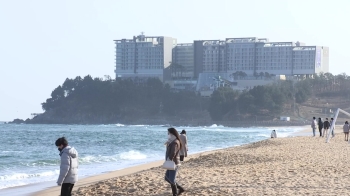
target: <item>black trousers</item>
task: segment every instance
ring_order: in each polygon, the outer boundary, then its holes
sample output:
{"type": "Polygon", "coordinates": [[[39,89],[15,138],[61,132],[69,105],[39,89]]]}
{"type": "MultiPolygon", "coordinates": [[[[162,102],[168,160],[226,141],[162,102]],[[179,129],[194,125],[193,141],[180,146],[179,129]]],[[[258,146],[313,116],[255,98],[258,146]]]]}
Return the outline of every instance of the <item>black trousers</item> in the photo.
{"type": "Polygon", "coordinates": [[[184,161],[184,155],[180,155],[180,161],[184,161]]]}
{"type": "Polygon", "coordinates": [[[67,183],[63,183],[61,187],[61,196],[71,196],[71,194],[74,184],[67,183]]]}
{"type": "Polygon", "coordinates": [[[322,136],[322,128],[319,128],[320,136],[322,136]]]}

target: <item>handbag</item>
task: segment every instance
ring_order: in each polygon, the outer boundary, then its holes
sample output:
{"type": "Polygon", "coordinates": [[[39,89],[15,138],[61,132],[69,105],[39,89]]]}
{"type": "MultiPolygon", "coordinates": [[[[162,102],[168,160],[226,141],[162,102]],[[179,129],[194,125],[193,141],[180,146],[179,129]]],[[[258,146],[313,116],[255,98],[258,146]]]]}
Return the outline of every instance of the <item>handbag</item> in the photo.
{"type": "Polygon", "coordinates": [[[174,162],[168,158],[167,159],[164,163],[163,162],[162,168],[169,170],[175,170],[176,166],[175,162],[174,162]]]}

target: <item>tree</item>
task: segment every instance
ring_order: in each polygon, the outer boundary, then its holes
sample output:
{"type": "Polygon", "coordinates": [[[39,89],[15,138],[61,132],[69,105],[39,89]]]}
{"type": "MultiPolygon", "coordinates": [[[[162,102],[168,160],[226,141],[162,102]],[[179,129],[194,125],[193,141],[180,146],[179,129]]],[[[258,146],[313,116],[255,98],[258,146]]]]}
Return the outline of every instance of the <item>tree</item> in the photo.
{"type": "Polygon", "coordinates": [[[62,87],[60,86],[59,86],[53,90],[51,94],[52,99],[56,101],[57,100],[59,100],[65,97],[65,93],[62,87]]]}
{"type": "Polygon", "coordinates": [[[247,77],[247,74],[245,72],[241,71],[237,71],[233,74],[236,76],[237,76],[241,79],[243,79],[247,77]]]}
{"type": "Polygon", "coordinates": [[[229,112],[233,110],[237,110],[236,105],[237,107],[236,101],[239,95],[237,91],[233,91],[231,88],[227,87],[221,87],[214,91],[211,97],[210,102],[209,108],[208,110],[212,119],[215,120],[223,120],[223,116],[229,112]]]}
{"type": "Polygon", "coordinates": [[[245,79],[247,76],[248,75],[244,72],[241,72],[241,76],[245,79]]]}
{"type": "Polygon", "coordinates": [[[208,101],[204,100],[205,99],[193,92],[171,92],[169,86],[164,84],[158,79],[151,78],[143,83],[137,83],[130,79],[118,79],[114,81],[100,78],[93,78],[88,75],[83,78],[77,77],[74,79],[66,79],[62,86],[55,88],[51,95],[42,105],[42,107],[45,113],[35,120],[44,118],[46,123],[110,123],[117,122],[121,119],[155,118],[155,115],[159,114],[159,107],[163,104],[163,114],[169,116],[173,117],[181,114],[193,112],[202,112],[202,107],[207,108],[208,101]]]}
{"type": "Polygon", "coordinates": [[[263,76],[264,78],[264,72],[260,72],[259,75],[261,78],[261,80],[263,76]]]}
{"type": "Polygon", "coordinates": [[[254,71],[254,75],[255,79],[258,79],[259,75],[256,71],[254,71]]]}
{"type": "Polygon", "coordinates": [[[269,79],[270,78],[270,74],[267,72],[265,72],[264,75],[266,79],[269,79]]]}

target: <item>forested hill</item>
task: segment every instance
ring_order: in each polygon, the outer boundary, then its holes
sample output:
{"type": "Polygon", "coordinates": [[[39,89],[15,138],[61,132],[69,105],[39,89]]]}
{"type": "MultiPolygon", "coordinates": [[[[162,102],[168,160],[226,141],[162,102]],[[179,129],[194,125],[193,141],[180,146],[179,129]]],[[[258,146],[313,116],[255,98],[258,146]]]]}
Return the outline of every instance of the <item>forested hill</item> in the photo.
{"type": "Polygon", "coordinates": [[[242,92],[234,91],[230,88],[220,88],[214,92],[210,98],[202,98],[194,92],[172,92],[169,87],[156,79],[149,79],[145,84],[136,84],[130,80],[116,80],[93,78],[89,75],[83,78],[66,79],[63,84],[52,91],[51,96],[42,105],[44,113],[24,122],[26,123],[91,124],[124,123],[135,123],[139,122],[151,124],[157,124],[175,121],[180,122],[192,122],[219,121],[253,121],[257,119],[267,121],[277,118],[282,114],[295,114],[294,109],[308,102],[312,99],[327,94],[338,94],[342,97],[349,96],[350,88],[350,79],[344,74],[336,76],[328,74],[315,75],[314,79],[304,79],[294,83],[290,81],[280,81],[270,85],[255,87],[248,91],[242,92]],[[294,98],[296,104],[293,108],[294,98]]]}
{"type": "Polygon", "coordinates": [[[205,105],[207,101],[197,95],[193,92],[179,92],[177,93],[171,92],[169,87],[164,85],[158,79],[150,79],[144,84],[136,84],[130,80],[105,80],[98,78],[93,78],[89,75],[83,78],[77,77],[74,79],[66,79],[62,86],[58,86],[51,94],[51,98],[47,99],[46,102],[42,103],[42,107],[45,112],[31,120],[31,123],[86,123],[90,124],[101,123],[108,123],[129,122],[136,121],[140,119],[152,119],[156,118],[161,120],[161,118],[178,117],[186,118],[186,113],[201,113],[207,109],[205,105]]]}

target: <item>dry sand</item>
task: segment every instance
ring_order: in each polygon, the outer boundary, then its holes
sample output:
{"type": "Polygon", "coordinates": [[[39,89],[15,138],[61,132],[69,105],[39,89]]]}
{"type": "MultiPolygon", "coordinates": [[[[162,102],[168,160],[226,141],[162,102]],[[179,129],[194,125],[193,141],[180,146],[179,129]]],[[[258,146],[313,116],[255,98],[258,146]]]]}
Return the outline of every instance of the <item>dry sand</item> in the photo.
{"type": "MultiPolygon", "coordinates": [[[[349,185],[350,181],[350,145],[344,141],[343,134],[339,133],[330,143],[325,143],[325,138],[313,137],[300,137],[271,139],[247,145],[194,155],[180,167],[177,180],[187,191],[183,195],[192,196],[196,195],[201,196],[250,195],[254,196],[267,195],[350,195],[349,185]]],[[[147,195],[158,196],[166,196],[171,195],[170,186],[163,180],[164,170],[159,167],[151,167],[160,165],[161,161],[138,168],[129,168],[129,172],[122,174],[118,171],[96,177],[88,182],[80,181],[74,191],[74,196],[117,195],[124,195],[143,196],[147,195]],[[152,168],[147,170],[125,176],[121,176],[147,168],[152,168]]],[[[59,186],[56,190],[50,189],[35,195],[58,195],[59,186]]]]}

